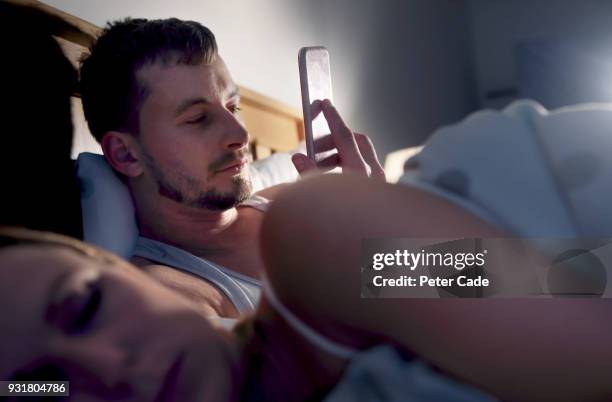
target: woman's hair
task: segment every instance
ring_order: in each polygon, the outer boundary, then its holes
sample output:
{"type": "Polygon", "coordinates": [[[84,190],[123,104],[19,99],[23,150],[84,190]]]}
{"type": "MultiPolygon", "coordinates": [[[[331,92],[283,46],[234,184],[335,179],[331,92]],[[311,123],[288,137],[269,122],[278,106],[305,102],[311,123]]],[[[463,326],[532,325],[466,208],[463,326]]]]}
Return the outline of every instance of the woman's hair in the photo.
{"type": "MultiPolygon", "coordinates": [[[[80,241],[70,237],[49,232],[42,232],[16,227],[0,226],[0,257],[4,250],[14,247],[30,246],[49,247],[63,247],[73,251],[83,256],[108,265],[114,265],[123,261],[119,258],[105,251],[86,244],[80,241]]],[[[67,373],[59,366],[52,364],[45,364],[33,370],[20,370],[12,374],[10,378],[0,378],[0,380],[19,381],[68,381],[67,373]]],[[[7,399],[13,401],[30,400],[24,397],[23,399],[18,397],[15,399],[7,399]]],[[[49,397],[49,401],[56,400],[49,397]]],[[[4,401],[1,396],[0,401],[4,401]]],[[[43,265],[40,269],[44,269],[43,265]]],[[[65,400],[61,398],[59,400],[65,400]]]]}
{"type": "Polygon", "coordinates": [[[28,245],[53,246],[65,247],[74,251],[81,255],[86,256],[95,260],[113,265],[124,262],[121,258],[103,250],[87,244],[74,238],[54,233],[37,231],[19,227],[0,226],[0,254],[3,248],[15,246],[28,245]]]}

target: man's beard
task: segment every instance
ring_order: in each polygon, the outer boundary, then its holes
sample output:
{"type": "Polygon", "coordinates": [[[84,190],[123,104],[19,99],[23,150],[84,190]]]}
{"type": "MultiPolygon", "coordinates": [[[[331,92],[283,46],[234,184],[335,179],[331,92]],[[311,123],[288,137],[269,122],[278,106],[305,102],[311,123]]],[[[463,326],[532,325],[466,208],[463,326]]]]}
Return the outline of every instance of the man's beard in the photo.
{"type": "MultiPolygon", "coordinates": [[[[159,167],[154,159],[147,152],[143,150],[147,165],[158,187],[158,192],[161,196],[165,197],[189,207],[220,211],[226,210],[236,206],[250,197],[252,192],[252,185],[249,174],[231,177],[232,189],[223,193],[214,187],[203,191],[204,183],[199,179],[175,172],[165,171],[159,167]]],[[[210,164],[208,168],[210,172],[215,172],[221,166],[244,157],[244,153],[238,154],[231,151],[210,164]]]]}

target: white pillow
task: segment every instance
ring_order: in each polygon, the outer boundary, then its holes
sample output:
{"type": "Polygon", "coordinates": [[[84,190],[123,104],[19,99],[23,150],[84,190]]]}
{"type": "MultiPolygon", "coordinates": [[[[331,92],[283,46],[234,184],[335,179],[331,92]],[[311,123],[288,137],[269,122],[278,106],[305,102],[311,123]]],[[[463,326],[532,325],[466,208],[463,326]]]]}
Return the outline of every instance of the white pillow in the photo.
{"type": "MultiPolygon", "coordinates": [[[[85,241],[101,247],[127,259],[132,256],[132,252],[139,235],[132,199],[126,186],[118,177],[102,155],[85,152],[78,155],[77,162],[77,173],[81,186],[81,200],[83,223],[83,233],[85,241]]],[[[276,184],[295,181],[299,176],[291,161],[291,153],[278,153],[250,165],[254,192],[276,184]]]]}
{"type": "Polygon", "coordinates": [[[120,180],[102,155],[85,152],[78,155],[77,162],[77,174],[81,189],[81,201],[83,224],[83,237],[85,241],[108,250],[124,258],[130,258],[139,233],[136,222],[134,207],[128,189],[120,180]]]}
{"type": "Polygon", "coordinates": [[[250,165],[251,171],[251,176],[253,184],[253,191],[259,191],[277,184],[297,181],[299,175],[292,162],[291,157],[292,153],[276,153],[266,158],[256,161],[250,165]]]}

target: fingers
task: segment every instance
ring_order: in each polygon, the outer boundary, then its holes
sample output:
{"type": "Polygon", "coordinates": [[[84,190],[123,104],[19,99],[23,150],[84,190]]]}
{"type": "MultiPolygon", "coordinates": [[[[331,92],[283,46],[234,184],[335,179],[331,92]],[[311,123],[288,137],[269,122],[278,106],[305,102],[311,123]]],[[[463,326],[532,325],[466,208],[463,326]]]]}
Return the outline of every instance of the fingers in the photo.
{"type": "MultiPolygon", "coordinates": [[[[354,133],[356,142],[360,153],[365,162],[370,168],[371,176],[378,179],[386,180],[384,169],[378,159],[372,142],[367,135],[359,133],[354,133]]],[[[329,134],[315,139],[314,144],[315,153],[322,153],[336,148],[333,137],[329,134]]],[[[339,166],[341,162],[337,154],[334,154],[326,164],[322,165],[320,160],[317,164],[319,168],[330,168],[332,163],[336,164],[333,167],[339,166]]]]}
{"type": "Polygon", "coordinates": [[[313,121],[321,112],[322,111],[321,106],[322,101],[320,100],[317,100],[313,101],[310,107],[311,113],[311,117],[313,121]]]}
{"type": "Polygon", "coordinates": [[[359,133],[355,133],[355,138],[360,151],[363,158],[370,168],[371,173],[371,177],[382,180],[382,181],[386,181],[385,171],[378,159],[372,142],[368,136],[364,134],[359,133]]]}
{"type": "Polygon", "coordinates": [[[296,169],[300,175],[313,172],[316,170],[323,172],[326,172],[340,166],[340,159],[338,154],[336,153],[326,157],[315,164],[310,158],[303,154],[295,153],[297,154],[292,155],[292,161],[296,169]]]}
{"type": "Polygon", "coordinates": [[[327,98],[321,104],[321,108],[329,127],[335,144],[341,159],[343,168],[347,168],[355,172],[360,173],[367,174],[367,168],[365,162],[360,153],[353,133],[348,127],[343,120],[336,109],[327,98]]]}
{"type": "Polygon", "coordinates": [[[386,180],[384,170],[377,157],[374,146],[367,135],[359,133],[353,133],[343,120],[336,109],[327,98],[325,101],[314,101],[311,108],[313,115],[323,112],[331,132],[331,134],[315,139],[314,143],[315,153],[319,153],[331,150],[336,148],[339,152],[319,161],[314,167],[312,163],[307,166],[307,170],[318,168],[324,170],[328,170],[338,166],[354,171],[358,173],[369,174],[374,178],[382,180],[386,180]]]}
{"type": "Polygon", "coordinates": [[[331,170],[341,165],[341,160],[339,154],[335,153],[331,154],[333,155],[328,156],[317,162],[317,167],[321,170],[326,171],[331,170]]]}
{"type": "Polygon", "coordinates": [[[319,153],[331,150],[336,148],[333,137],[332,138],[331,134],[328,134],[323,136],[319,137],[314,140],[314,145],[315,153],[319,153]]]}
{"type": "Polygon", "coordinates": [[[297,154],[292,155],[292,161],[296,169],[300,175],[313,171],[317,169],[317,164],[305,155],[300,153],[295,153],[297,154]]]}

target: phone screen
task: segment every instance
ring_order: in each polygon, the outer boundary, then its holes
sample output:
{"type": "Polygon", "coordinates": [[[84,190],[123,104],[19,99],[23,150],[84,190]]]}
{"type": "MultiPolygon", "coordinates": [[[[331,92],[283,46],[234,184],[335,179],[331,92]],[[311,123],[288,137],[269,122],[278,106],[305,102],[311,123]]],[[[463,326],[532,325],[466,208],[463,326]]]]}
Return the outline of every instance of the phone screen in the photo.
{"type": "Polygon", "coordinates": [[[330,134],[330,130],[326,121],[322,113],[319,113],[313,120],[310,106],[314,100],[330,99],[333,103],[329,53],[327,49],[323,47],[308,47],[300,49],[299,58],[300,80],[301,84],[305,134],[308,156],[315,161],[319,161],[330,154],[330,151],[326,152],[315,154],[314,141],[322,136],[330,134]]]}

